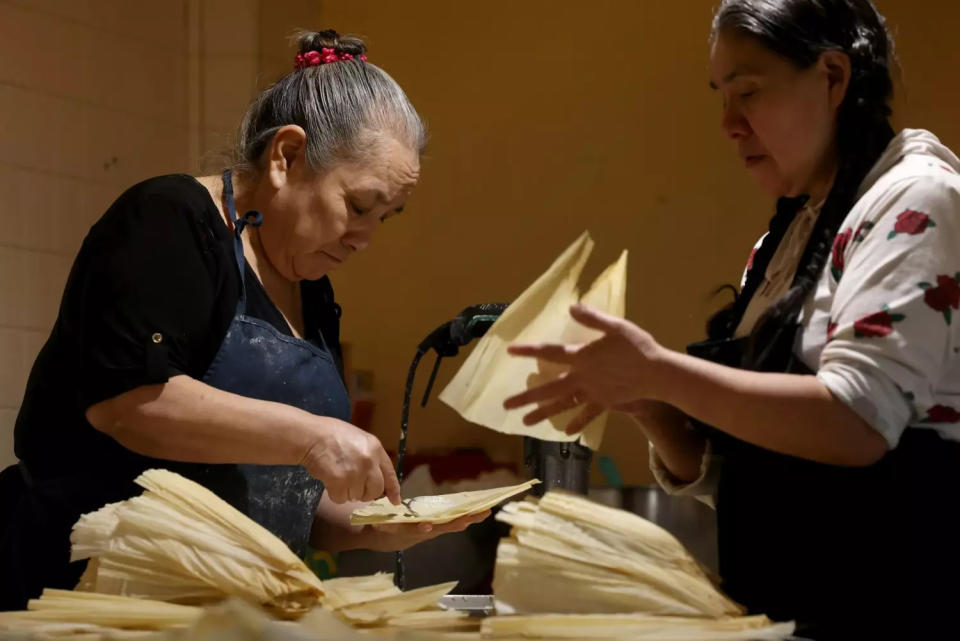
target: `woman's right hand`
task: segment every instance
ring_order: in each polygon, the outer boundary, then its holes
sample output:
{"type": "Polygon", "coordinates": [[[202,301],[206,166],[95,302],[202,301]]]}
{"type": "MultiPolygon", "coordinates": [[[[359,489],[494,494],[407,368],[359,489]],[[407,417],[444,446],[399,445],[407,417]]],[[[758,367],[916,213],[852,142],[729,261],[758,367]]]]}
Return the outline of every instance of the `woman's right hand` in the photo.
{"type": "Polygon", "coordinates": [[[339,504],[348,501],[372,501],[386,495],[392,504],[399,504],[401,499],[399,483],[392,462],[377,437],[349,423],[330,417],[323,417],[317,437],[309,447],[300,463],[315,478],[323,482],[332,501],[339,504]]]}

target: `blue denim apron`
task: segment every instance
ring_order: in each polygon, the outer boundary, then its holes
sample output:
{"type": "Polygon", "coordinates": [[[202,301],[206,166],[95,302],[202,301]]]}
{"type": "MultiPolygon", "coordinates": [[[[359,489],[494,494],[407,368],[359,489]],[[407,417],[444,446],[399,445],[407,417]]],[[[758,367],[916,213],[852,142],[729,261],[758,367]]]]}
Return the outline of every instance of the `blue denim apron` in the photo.
{"type": "MultiPolygon", "coordinates": [[[[69,563],[69,532],[79,514],[140,493],[131,480],[141,471],[150,467],[166,467],[200,483],[281,538],[297,555],[304,556],[323,485],[299,466],[183,463],[143,457],[141,470],[90,469],[90,475],[35,479],[23,463],[0,472],[0,609],[21,608],[44,587],[72,589],[83,570],[84,563],[69,563]]],[[[260,212],[249,212],[241,218],[236,215],[230,171],[223,174],[224,195],[229,215],[234,222],[233,246],[241,287],[236,311],[217,353],[201,380],[216,388],[250,398],[287,404],[321,416],[350,420],[350,402],[335,359],[320,333],[320,346],[282,333],[268,323],[246,315],[245,261],[241,236],[246,224],[257,226],[263,221],[260,212]]]]}
{"type": "MultiPolygon", "coordinates": [[[[241,236],[246,225],[260,226],[263,218],[259,212],[247,212],[242,218],[236,215],[230,170],[223,173],[224,196],[228,214],[234,223],[234,250],[241,286],[236,312],[218,352],[202,380],[213,387],[250,398],[281,403],[299,408],[314,414],[349,421],[351,408],[348,395],[332,354],[325,344],[319,345],[284,334],[265,321],[246,315],[245,259],[241,236]]],[[[305,554],[315,512],[323,490],[323,483],[312,478],[301,466],[261,465],[211,465],[189,464],[174,466],[178,472],[199,482],[276,535],[301,557],[305,554]]]]}

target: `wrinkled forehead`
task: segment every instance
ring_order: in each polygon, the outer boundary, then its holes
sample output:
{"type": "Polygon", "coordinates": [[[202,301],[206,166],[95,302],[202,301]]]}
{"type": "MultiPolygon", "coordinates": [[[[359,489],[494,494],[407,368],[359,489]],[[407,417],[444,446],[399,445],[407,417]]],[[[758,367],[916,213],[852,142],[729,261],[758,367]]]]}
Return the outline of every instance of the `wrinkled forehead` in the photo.
{"type": "Polygon", "coordinates": [[[420,173],[420,161],[418,153],[403,145],[391,144],[382,146],[377,150],[372,149],[360,159],[340,165],[334,169],[341,176],[344,187],[350,192],[367,192],[383,204],[389,204],[401,201],[410,193],[419,181],[420,173]]]}
{"type": "Polygon", "coordinates": [[[391,191],[402,191],[412,189],[418,182],[420,175],[420,161],[419,152],[393,138],[386,138],[372,148],[370,153],[359,163],[357,169],[368,177],[379,182],[391,191]]]}

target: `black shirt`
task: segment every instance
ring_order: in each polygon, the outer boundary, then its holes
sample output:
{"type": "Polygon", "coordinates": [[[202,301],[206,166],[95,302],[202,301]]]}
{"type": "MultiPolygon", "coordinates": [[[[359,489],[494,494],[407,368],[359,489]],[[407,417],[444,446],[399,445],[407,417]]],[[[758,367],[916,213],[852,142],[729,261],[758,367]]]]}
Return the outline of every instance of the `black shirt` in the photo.
{"type": "MultiPolygon", "coordinates": [[[[92,427],[84,417],[87,407],[143,385],[161,383],[180,373],[201,379],[215,356],[236,310],[241,288],[231,234],[205,187],[188,175],[170,175],[141,182],[121,195],[89,232],[71,269],[55,325],[33,366],[15,428],[15,452],[34,477],[46,478],[111,471],[121,473],[141,469],[145,460],[92,427]]],[[[325,339],[339,365],[339,310],[327,277],[316,281],[304,281],[301,287],[307,340],[320,343],[325,339]]],[[[247,293],[247,314],[269,323],[283,333],[293,334],[248,265],[244,275],[247,293]]]]}

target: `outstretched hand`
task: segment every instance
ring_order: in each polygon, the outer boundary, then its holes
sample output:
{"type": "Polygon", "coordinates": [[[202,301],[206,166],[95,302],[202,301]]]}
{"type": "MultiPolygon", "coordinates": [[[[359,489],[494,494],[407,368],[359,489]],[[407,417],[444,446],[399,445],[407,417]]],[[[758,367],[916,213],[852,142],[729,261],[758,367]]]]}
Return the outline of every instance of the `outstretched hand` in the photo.
{"type": "Polygon", "coordinates": [[[583,326],[603,332],[603,336],[585,345],[570,345],[551,343],[529,344],[516,344],[509,346],[508,352],[514,356],[530,357],[567,367],[566,372],[554,380],[509,398],[504,403],[505,409],[513,409],[536,403],[538,407],[524,416],[524,424],[532,425],[568,410],[582,406],[582,411],[567,425],[566,432],[570,434],[578,432],[604,411],[610,409],[626,408],[650,396],[655,384],[657,359],[663,349],[649,333],[630,322],[578,303],[570,308],[571,317],[583,326]]]}

